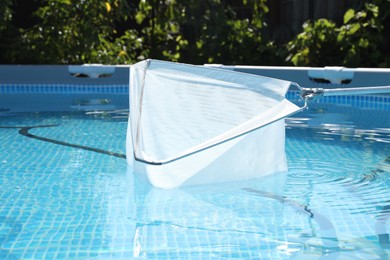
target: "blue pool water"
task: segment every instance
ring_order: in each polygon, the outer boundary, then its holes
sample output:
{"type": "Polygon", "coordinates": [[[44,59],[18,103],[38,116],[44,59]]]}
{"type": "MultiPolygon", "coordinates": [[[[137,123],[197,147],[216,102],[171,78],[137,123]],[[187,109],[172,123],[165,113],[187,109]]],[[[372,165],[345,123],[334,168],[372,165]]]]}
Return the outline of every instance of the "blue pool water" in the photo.
{"type": "Polygon", "coordinates": [[[390,111],[387,99],[346,97],[312,104],[310,109],[286,120],[287,128],[286,149],[290,170],[263,179],[173,190],[155,189],[132,173],[124,160],[127,115],[124,111],[95,113],[80,111],[15,112],[4,109],[0,112],[0,259],[131,259],[137,257],[144,259],[382,259],[389,259],[390,249],[390,111]]]}

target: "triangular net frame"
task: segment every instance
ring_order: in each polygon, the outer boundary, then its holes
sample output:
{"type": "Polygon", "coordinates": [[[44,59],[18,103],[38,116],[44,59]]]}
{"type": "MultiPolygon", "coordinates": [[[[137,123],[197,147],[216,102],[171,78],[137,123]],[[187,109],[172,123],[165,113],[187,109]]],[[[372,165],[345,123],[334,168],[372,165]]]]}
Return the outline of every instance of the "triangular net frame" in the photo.
{"type": "Polygon", "coordinates": [[[256,130],[298,112],[303,109],[288,101],[285,96],[292,82],[221,69],[154,60],[146,60],[130,66],[130,113],[129,130],[133,147],[131,156],[137,161],[153,165],[160,165],[169,163],[200,152],[256,130]]]}

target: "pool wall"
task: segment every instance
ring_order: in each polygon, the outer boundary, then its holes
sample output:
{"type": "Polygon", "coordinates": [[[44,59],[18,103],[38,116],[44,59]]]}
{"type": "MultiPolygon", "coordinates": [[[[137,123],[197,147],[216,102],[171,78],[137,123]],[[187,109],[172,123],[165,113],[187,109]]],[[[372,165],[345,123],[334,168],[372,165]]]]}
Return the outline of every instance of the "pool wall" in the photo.
{"type": "MultiPolygon", "coordinates": [[[[115,84],[124,85],[128,85],[129,73],[129,66],[114,65],[116,66],[107,65],[91,64],[88,65],[0,65],[0,86],[8,84],[63,84],[86,85],[111,85],[115,84]]],[[[268,66],[231,66],[215,64],[205,64],[205,66],[226,69],[281,79],[295,82],[304,87],[316,87],[325,86],[330,88],[341,87],[382,86],[390,84],[390,69],[360,68],[330,67],[290,67],[268,66]]]]}
{"type": "MultiPolygon", "coordinates": [[[[80,65],[0,65],[0,111],[19,111],[24,109],[33,110],[62,110],[77,109],[81,110],[96,109],[123,109],[128,108],[128,94],[129,66],[115,65],[117,66],[94,64],[80,65]]],[[[204,66],[226,69],[281,79],[295,82],[306,88],[342,88],[376,86],[390,86],[390,69],[357,68],[331,67],[317,68],[305,67],[247,66],[229,66],[214,64],[208,64],[204,66]]],[[[390,95],[367,95],[354,98],[327,97],[323,100],[353,105],[358,101],[360,106],[367,101],[382,106],[388,106],[390,95]]]]}
{"type": "Polygon", "coordinates": [[[51,66],[49,65],[0,65],[0,111],[6,111],[17,112],[21,111],[80,110],[99,110],[128,109],[128,87],[129,71],[128,66],[76,65],[72,66],[58,65],[51,66]]]}
{"type": "Polygon", "coordinates": [[[215,67],[264,76],[286,80],[298,83],[301,87],[310,88],[314,88],[318,87],[325,88],[345,88],[356,87],[379,86],[390,86],[390,69],[360,68],[330,67],[287,67],[265,66],[230,66],[215,64],[206,65],[206,66],[215,67]]]}
{"type": "Polygon", "coordinates": [[[54,84],[83,85],[97,85],[128,84],[129,74],[128,66],[113,66],[95,65],[91,64],[91,65],[14,65],[0,65],[0,85],[20,84],[49,85],[54,84]],[[99,75],[101,77],[95,77],[99,75]]]}

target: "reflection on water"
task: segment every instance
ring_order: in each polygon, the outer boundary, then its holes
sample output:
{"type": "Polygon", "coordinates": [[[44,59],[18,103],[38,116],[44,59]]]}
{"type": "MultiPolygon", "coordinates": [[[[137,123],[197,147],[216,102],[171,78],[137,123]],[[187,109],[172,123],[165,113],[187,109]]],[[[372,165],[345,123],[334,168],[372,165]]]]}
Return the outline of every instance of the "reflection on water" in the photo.
{"type": "Polygon", "coordinates": [[[388,196],[390,189],[390,151],[388,146],[390,130],[389,117],[374,111],[355,111],[351,108],[340,108],[344,111],[334,111],[322,104],[320,108],[315,108],[287,120],[287,133],[286,148],[289,164],[289,171],[262,179],[232,184],[222,184],[173,190],[162,190],[151,187],[135,176],[135,191],[137,210],[136,230],[133,243],[135,256],[150,258],[168,257],[185,258],[193,257],[275,259],[388,259],[390,252],[389,234],[390,230],[390,202],[388,196]]]}
{"type": "Polygon", "coordinates": [[[347,178],[334,182],[316,182],[316,174],[299,182],[293,180],[298,176],[283,173],[259,180],[214,186],[197,187],[169,190],[163,190],[152,187],[135,178],[135,191],[137,210],[136,230],[133,243],[135,256],[144,257],[193,257],[209,255],[218,258],[264,258],[319,257],[327,256],[338,257],[365,257],[365,259],[382,259],[376,257],[386,257],[389,242],[386,224],[389,214],[386,198],[390,187],[378,188],[374,190],[377,196],[366,196],[365,190],[373,191],[372,187],[381,186],[382,176],[370,179],[351,180],[347,178]],[[335,191],[339,193],[338,199],[333,195],[335,191]]]}
{"type": "MultiPolygon", "coordinates": [[[[172,190],[155,189],[142,180],[141,176],[126,173],[126,161],[120,158],[41,141],[20,135],[17,128],[2,128],[2,145],[9,150],[1,150],[0,173],[0,259],[130,259],[137,257],[144,259],[303,259],[389,259],[390,249],[390,179],[389,112],[329,106],[314,103],[313,108],[287,120],[286,150],[290,171],[255,180],[172,190]]],[[[1,119],[6,126],[58,124],[62,127],[32,129],[32,134],[121,153],[126,131],[126,120],[95,112],[87,115],[65,113],[60,121],[58,114],[26,115],[1,119]]]]}
{"type": "Polygon", "coordinates": [[[286,125],[287,129],[311,129],[316,136],[324,140],[337,140],[338,137],[343,141],[358,141],[367,140],[377,142],[390,143],[390,111],[372,110],[366,110],[350,107],[343,107],[326,104],[311,104],[311,108],[290,118],[286,119],[286,125]]]}

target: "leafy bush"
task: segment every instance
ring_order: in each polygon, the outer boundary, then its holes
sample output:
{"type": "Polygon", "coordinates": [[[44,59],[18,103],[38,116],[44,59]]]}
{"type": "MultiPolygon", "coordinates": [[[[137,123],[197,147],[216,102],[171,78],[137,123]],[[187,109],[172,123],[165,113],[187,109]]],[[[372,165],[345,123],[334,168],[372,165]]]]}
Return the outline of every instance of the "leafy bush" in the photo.
{"type": "Polygon", "coordinates": [[[0,32],[5,29],[12,17],[12,11],[10,7],[11,6],[12,0],[2,0],[0,3],[0,32]]]}
{"type": "Polygon", "coordinates": [[[287,47],[289,54],[286,60],[298,66],[314,66],[337,65],[352,67],[359,67],[363,66],[374,67],[386,67],[390,65],[390,61],[388,45],[389,44],[387,35],[389,29],[384,26],[389,26],[390,0],[384,0],[373,3],[364,3],[364,10],[358,11],[350,9],[345,13],[343,24],[338,28],[334,22],[325,19],[321,19],[314,22],[306,22],[303,27],[304,31],[293,40],[288,43],[287,47]]]}
{"type": "Polygon", "coordinates": [[[340,56],[340,51],[337,42],[337,29],[335,23],[326,19],[320,19],[314,22],[307,21],[303,26],[304,31],[297,36],[294,40],[288,43],[288,50],[290,54],[287,58],[287,60],[292,62],[295,66],[314,66],[337,65],[340,61],[336,59],[340,56]]]}
{"type": "MultiPolygon", "coordinates": [[[[150,49],[150,57],[198,64],[207,63],[236,63],[255,64],[261,62],[267,63],[263,54],[269,50],[268,43],[262,35],[265,24],[265,15],[268,11],[265,0],[244,0],[241,4],[238,0],[234,5],[228,1],[212,0],[208,1],[188,0],[179,0],[175,1],[159,1],[157,5],[141,1],[140,6],[136,15],[138,23],[142,25],[142,34],[146,44],[150,49]]],[[[269,46],[275,47],[271,43],[269,46]]]]}
{"type": "Polygon", "coordinates": [[[268,11],[265,0],[246,0],[233,2],[226,0],[199,1],[195,0],[159,0],[147,1],[107,0],[103,1],[95,0],[84,1],[74,0],[39,0],[39,7],[33,16],[38,20],[32,27],[24,29],[20,29],[6,53],[6,61],[13,63],[36,63],[57,64],[98,63],[131,63],[147,58],[152,58],[201,64],[210,62],[252,64],[269,64],[275,61],[274,57],[277,50],[276,45],[263,38],[263,31],[265,27],[265,15],[268,11]]]}
{"type": "Polygon", "coordinates": [[[0,51],[0,63],[56,64],[77,64],[84,63],[129,64],[148,58],[168,60],[199,64],[210,63],[268,65],[283,65],[287,62],[294,65],[315,66],[333,65],[382,67],[389,66],[389,33],[390,0],[370,0],[362,11],[349,10],[345,13],[344,22],[340,27],[330,20],[323,19],[304,23],[304,31],[284,48],[266,38],[267,25],[266,20],[268,9],[266,0],[211,0],[207,1],[189,0],[131,0],[29,0],[29,4],[35,12],[28,20],[27,26],[18,26],[13,16],[15,6],[24,7],[26,0],[3,0],[0,4],[0,51]]]}
{"type": "Polygon", "coordinates": [[[110,51],[112,51],[111,44],[107,45],[115,35],[114,25],[116,21],[123,19],[125,10],[129,10],[126,1],[116,1],[112,0],[104,2],[97,0],[82,1],[70,0],[46,0],[38,9],[34,14],[39,22],[35,24],[30,28],[24,29],[20,29],[20,36],[15,41],[15,47],[10,50],[9,58],[12,62],[25,63],[43,63],[56,64],[89,63],[107,61],[113,61],[107,58],[110,51]]]}

